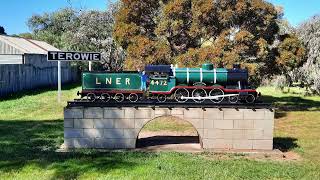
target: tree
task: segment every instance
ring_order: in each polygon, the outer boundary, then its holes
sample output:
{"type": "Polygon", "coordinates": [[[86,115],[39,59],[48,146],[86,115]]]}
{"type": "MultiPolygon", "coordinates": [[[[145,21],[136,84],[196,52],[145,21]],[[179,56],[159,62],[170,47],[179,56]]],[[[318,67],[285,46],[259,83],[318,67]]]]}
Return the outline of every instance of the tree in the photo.
{"type": "Polygon", "coordinates": [[[34,39],[34,35],[31,33],[22,33],[18,34],[14,34],[10,36],[23,38],[30,39],[34,39]]]}
{"type": "MultiPolygon", "coordinates": [[[[305,60],[304,55],[305,57],[305,50],[302,43],[299,39],[295,28],[291,26],[289,22],[285,19],[279,19],[278,21],[279,31],[277,35],[278,37],[276,41],[275,46],[277,48],[274,48],[276,56],[276,62],[281,73],[285,75],[287,77],[287,81],[291,83],[292,83],[292,81],[293,77],[291,77],[292,73],[291,72],[302,66],[302,65],[305,60]]],[[[276,8],[278,12],[282,17],[283,15],[283,8],[279,6],[276,7],[276,8]]]]}
{"type": "Polygon", "coordinates": [[[74,10],[70,8],[65,8],[52,13],[45,13],[41,15],[34,15],[29,19],[27,23],[29,27],[33,32],[36,39],[44,41],[58,48],[63,49],[64,49],[66,41],[64,38],[63,34],[69,31],[74,28],[78,27],[78,13],[74,10]]]}
{"type": "Polygon", "coordinates": [[[306,63],[303,66],[300,70],[301,76],[300,75],[301,82],[305,84],[312,92],[312,93],[316,93],[320,94],[320,35],[320,16],[318,15],[313,17],[302,24],[298,27],[297,32],[306,49],[307,59],[306,63]]]}
{"type": "Polygon", "coordinates": [[[304,61],[305,50],[301,42],[298,38],[298,37],[293,34],[291,35],[287,35],[281,36],[281,41],[278,46],[277,52],[276,63],[277,63],[281,73],[287,76],[287,80],[292,84],[292,78],[288,72],[291,72],[298,68],[302,66],[304,61]]]}
{"type": "MultiPolygon", "coordinates": [[[[107,11],[87,11],[83,10],[79,12],[70,8],[62,9],[52,13],[45,13],[42,15],[34,15],[29,19],[28,24],[36,39],[45,41],[63,50],[78,51],[94,51],[101,52],[103,60],[101,63],[94,63],[95,69],[98,70],[121,70],[123,65],[124,53],[122,49],[118,47],[112,37],[114,21],[114,14],[118,9],[118,5],[113,3],[107,11]]],[[[86,66],[82,63],[77,63],[82,66],[86,66]]]]}
{"type": "MultiPolygon", "coordinates": [[[[126,69],[135,69],[145,64],[179,64],[185,66],[197,66],[202,63],[207,62],[212,62],[220,66],[230,67],[235,63],[239,63],[248,68],[253,78],[256,77],[258,82],[261,78],[263,74],[272,73],[279,73],[279,67],[276,72],[271,71],[280,61],[275,61],[280,53],[276,41],[280,42],[284,40],[279,38],[279,27],[278,23],[283,14],[280,9],[275,8],[272,4],[262,0],[163,0],[122,0],[122,5],[116,16],[116,22],[113,36],[120,46],[124,48],[127,52],[126,69]]],[[[292,50],[283,47],[282,50],[292,50]]]]}
{"type": "Polygon", "coordinates": [[[7,35],[3,26],[0,26],[0,35],[7,35]]]}
{"type": "Polygon", "coordinates": [[[68,43],[68,49],[83,51],[98,51],[102,53],[103,62],[96,64],[96,70],[112,70],[116,71],[121,70],[123,66],[124,54],[122,48],[118,48],[115,42],[112,37],[112,33],[113,29],[114,19],[111,11],[100,12],[96,11],[87,11],[89,12],[84,12],[79,15],[79,28],[73,28],[72,30],[65,34],[68,43]]]}

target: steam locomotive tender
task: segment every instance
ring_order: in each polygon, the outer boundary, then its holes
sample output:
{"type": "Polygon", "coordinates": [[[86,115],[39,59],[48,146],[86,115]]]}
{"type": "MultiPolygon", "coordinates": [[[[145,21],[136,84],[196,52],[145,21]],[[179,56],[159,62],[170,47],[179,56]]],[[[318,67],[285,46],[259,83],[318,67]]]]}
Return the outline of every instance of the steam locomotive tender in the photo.
{"type": "Polygon", "coordinates": [[[128,101],[134,103],[146,99],[152,99],[160,102],[164,102],[168,100],[172,100],[180,103],[184,103],[188,101],[193,101],[197,103],[209,102],[216,103],[236,103],[240,102],[245,103],[254,103],[260,95],[255,89],[251,89],[248,83],[248,71],[245,69],[241,69],[239,65],[235,65],[233,69],[219,68],[214,68],[214,64],[203,64],[201,68],[180,68],[167,65],[149,65],[145,67],[145,71],[148,77],[147,88],[147,92],[141,89],[142,82],[141,80],[142,76],[140,72],[84,72],[82,75],[82,92],[78,92],[78,95],[91,101],[101,101],[106,103],[111,101],[118,102],[128,101]]]}

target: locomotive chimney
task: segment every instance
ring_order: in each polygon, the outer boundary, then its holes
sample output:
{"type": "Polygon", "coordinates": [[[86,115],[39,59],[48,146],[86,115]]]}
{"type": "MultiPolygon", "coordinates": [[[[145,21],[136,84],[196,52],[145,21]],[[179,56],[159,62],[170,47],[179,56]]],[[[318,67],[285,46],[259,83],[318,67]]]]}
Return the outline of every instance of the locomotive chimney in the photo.
{"type": "Polygon", "coordinates": [[[241,67],[242,66],[238,63],[234,64],[233,65],[233,69],[240,69],[241,67]]]}

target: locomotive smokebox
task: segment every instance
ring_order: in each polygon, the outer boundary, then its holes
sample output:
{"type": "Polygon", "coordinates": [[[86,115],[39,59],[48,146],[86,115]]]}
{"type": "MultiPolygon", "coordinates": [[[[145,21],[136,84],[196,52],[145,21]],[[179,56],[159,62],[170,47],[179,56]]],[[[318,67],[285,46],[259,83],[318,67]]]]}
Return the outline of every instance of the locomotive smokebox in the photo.
{"type": "Polygon", "coordinates": [[[228,82],[230,82],[234,83],[239,81],[242,82],[246,82],[247,84],[249,76],[248,75],[248,71],[245,69],[233,68],[235,69],[230,69],[226,70],[228,71],[228,82]]]}

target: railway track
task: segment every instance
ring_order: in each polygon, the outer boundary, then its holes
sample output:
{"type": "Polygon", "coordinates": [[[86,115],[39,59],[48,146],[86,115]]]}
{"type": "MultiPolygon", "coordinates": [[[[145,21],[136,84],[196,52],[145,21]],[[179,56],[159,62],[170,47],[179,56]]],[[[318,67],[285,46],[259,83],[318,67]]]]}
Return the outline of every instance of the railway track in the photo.
{"type": "Polygon", "coordinates": [[[127,107],[141,108],[145,107],[154,108],[204,108],[230,108],[241,109],[239,108],[246,109],[268,109],[272,110],[273,108],[272,104],[271,103],[267,103],[259,102],[250,104],[246,103],[238,103],[234,104],[226,103],[221,103],[217,104],[209,102],[198,103],[192,102],[179,103],[174,101],[160,102],[155,101],[151,100],[141,101],[135,103],[129,102],[113,102],[115,103],[109,102],[108,103],[101,101],[96,101],[92,102],[87,100],[76,99],[73,101],[68,101],[67,106],[67,108],[74,107],[114,107],[118,108],[127,107]]]}

